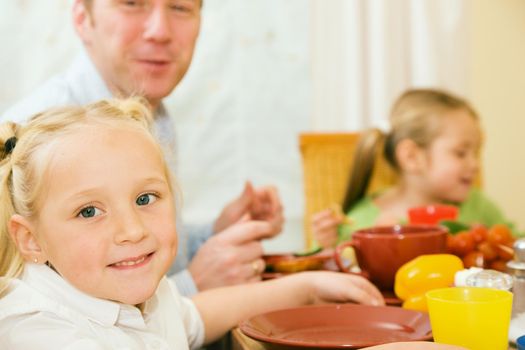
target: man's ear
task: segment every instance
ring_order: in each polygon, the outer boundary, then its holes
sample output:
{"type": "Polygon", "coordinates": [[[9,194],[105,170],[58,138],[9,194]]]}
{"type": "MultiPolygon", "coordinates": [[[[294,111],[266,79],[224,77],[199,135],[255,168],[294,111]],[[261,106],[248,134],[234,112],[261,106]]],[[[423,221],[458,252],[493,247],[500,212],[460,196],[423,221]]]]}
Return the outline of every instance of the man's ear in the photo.
{"type": "Polygon", "coordinates": [[[44,263],[48,260],[47,256],[41,247],[36,238],[33,226],[25,217],[15,214],[10,218],[8,225],[9,234],[17,247],[23,258],[27,261],[42,263],[44,263]]]}
{"type": "Polygon", "coordinates": [[[422,168],[424,164],[425,160],[424,155],[424,150],[416,144],[413,140],[409,139],[402,139],[398,144],[395,151],[397,160],[401,171],[405,171],[411,173],[415,173],[419,172],[422,168]]]}
{"type": "Polygon", "coordinates": [[[90,41],[90,30],[92,26],[92,21],[91,14],[84,1],[82,0],[75,0],[73,5],[72,10],[73,23],[77,33],[80,38],[85,45],[89,45],[90,41]]]}

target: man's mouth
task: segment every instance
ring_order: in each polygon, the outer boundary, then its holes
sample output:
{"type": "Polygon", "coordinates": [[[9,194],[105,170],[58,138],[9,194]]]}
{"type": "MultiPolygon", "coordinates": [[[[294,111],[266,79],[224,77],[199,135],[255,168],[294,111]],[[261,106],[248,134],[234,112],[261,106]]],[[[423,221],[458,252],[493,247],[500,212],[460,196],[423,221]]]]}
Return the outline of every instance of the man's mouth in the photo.
{"type": "Polygon", "coordinates": [[[171,61],[166,59],[137,59],[137,63],[138,62],[142,64],[148,65],[161,67],[170,64],[171,61]]]}

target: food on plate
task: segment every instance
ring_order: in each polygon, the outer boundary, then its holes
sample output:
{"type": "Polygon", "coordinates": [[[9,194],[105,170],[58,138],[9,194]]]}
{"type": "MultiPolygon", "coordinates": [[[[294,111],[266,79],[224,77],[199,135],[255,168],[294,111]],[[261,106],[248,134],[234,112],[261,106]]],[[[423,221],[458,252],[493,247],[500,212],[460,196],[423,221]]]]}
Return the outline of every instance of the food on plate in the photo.
{"type": "Polygon", "coordinates": [[[315,248],[304,251],[298,252],[294,252],[293,255],[297,257],[301,257],[314,255],[322,251],[323,248],[321,247],[315,247],[315,248]]]}
{"type": "Polygon", "coordinates": [[[348,216],[343,213],[341,205],[337,203],[332,203],[329,207],[335,217],[342,220],[341,223],[344,225],[351,225],[353,222],[348,216]]]}
{"type": "Polygon", "coordinates": [[[329,260],[333,258],[333,254],[329,252],[325,253],[322,250],[321,252],[313,255],[305,256],[296,256],[292,253],[286,254],[263,255],[266,265],[265,272],[271,272],[290,273],[311,270],[319,270],[324,269],[325,263],[329,260]]]}

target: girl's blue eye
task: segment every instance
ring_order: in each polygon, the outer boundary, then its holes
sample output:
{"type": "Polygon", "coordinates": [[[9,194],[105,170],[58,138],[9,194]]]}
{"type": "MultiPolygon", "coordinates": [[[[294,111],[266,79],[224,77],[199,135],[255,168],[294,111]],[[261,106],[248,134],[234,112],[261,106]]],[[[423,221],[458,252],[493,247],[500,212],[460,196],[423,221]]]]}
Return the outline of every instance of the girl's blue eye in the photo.
{"type": "Polygon", "coordinates": [[[145,194],[141,195],[137,198],[136,203],[141,206],[146,205],[153,203],[156,199],[157,197],[154,195],[150,193],[149,194],[145,194]]]}
{"type": "Polygon", "coordinates": [[[82,209],[79,213],[79,215],[85,218],[90,218],[100,214],[98,209],[93,206],[89,206],[82,209]]]}

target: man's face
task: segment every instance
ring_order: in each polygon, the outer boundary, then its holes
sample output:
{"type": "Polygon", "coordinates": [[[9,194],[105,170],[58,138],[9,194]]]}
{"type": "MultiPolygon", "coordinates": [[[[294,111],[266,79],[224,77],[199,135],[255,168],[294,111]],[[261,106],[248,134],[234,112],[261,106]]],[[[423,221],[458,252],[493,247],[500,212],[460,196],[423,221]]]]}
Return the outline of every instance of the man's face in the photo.
{"type": "Polygon", "coordinates": [[[87,9],[85,3],[79,0],[75,9],[75,25],[91,57],[106,83],[114,94],[127,96],[139,94],[146,97],[155,107],[162,98],[170,94],[186,73],[191,61],[200,26],[201,0],[93,0],[87,9]]]}

